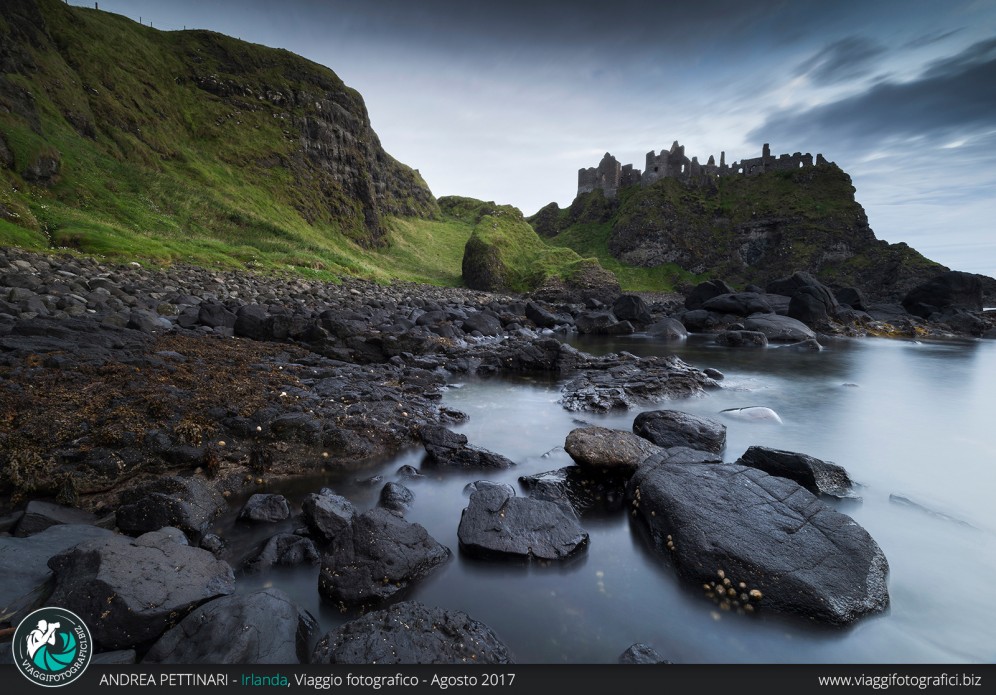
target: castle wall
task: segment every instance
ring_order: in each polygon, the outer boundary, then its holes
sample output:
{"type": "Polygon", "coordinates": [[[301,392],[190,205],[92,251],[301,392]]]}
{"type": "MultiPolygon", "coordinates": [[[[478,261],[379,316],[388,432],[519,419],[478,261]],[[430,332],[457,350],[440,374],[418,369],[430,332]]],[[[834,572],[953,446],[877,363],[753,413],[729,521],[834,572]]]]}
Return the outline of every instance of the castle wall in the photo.
{"type": "MultiPolygon", "coordinates": [[[[699,164],[697,157],[689,158],[685,156],[685,148],[675,140],[669,150],[663,150],[658,154],[652,150],[646,154],[646,167],[642,173],[631,164],[621,165],[611,154],[606,153],[597,167],[578,170],[578,194],[587,193],[600,188],[608,198],[615,197],[619,188],[640,184],[647,185],[663,178],[675,178],[685,180],[699,180],[731,175],[756,175],[769,171],[798,169],[815,165],[811,153],[782,154],[777,157],[771,156],[769,144],[764,144],[761,157],[744,159],[727,166],[724,151],[720,154],[720,165],[716,165],[714,156],[710,156],[706,164],[699,164]]],[[[816,154],[816,165],[828,163],[822,154],[816,154]]]]}

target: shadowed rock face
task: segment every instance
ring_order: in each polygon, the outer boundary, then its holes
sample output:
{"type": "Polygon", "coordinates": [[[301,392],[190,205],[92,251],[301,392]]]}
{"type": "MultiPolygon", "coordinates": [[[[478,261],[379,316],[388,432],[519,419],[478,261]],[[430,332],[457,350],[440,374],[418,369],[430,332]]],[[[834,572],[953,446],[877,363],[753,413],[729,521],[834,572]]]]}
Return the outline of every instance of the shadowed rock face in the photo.
{"type": "Polygon", "coordinates": [[[318,643],[312,653],[312,662],[331,664],[502,664],[512,663],[508,650],[495,633],[487,626],[462,612],[429,607],[417,602],[402,602],[385,609],[369,613],[326,634],[318,643]]]}
{"type": "Polygon", "coordinates": [[[270,588],[248,594],[222,597],[198,607],[176,626],[165,633],[151,648],[142,663],[265,664],[283,664],[307,662],[310,637],[317,627],[315,619],[292,603],[285,593],[278,589],[270,588]]]}
{"type": "Polygon", "coordinates": [[[634,419],[633,432],[660,447],[668,448],[681,446],[704,451],[720,452],[724,449],[726,441],[726,426],[709,418],[705,418],[674,410],[659,410],[643,412],[634,419]]]}
{"type": "Polygon", "coordinates": [[[835,497],[854,497],[852,481],[844,468],[831,462],[825,461],[800,453],[778,450],[760,446],[751,446],[735,463],[760,469],[771,475],[792,479],[814,494],[823,494],[835,497]]]}
{"type": "Polygon", "coordinates": [[[721,602],[793,614],[841,626],[885,609],[890,604],[886,581],[889,564],[878,545],[863,528],[846,515],[836,512],[793,481],[740,465],[688,465],[643,466],[632,478],[626,491],[637,518],[644,524],[656,549],[669,557],[681,578],[708,587],[708,593],[721,602]]]}
{"type": "Polygon", "coordinates": [[[51,559],[48,564],[55,574],[55,587],[49,601],[74,612],[90,627],[95,644],[102,649],[121,649],[145,644],[155,639],[197,605],[213,598],[233,593],[235,588],[233,568],[207,551],[182,544],[183,536],[173,528],[172,533],[160,531],[145,534],[135,539],[118,536],[82,543],[51,559]]]}

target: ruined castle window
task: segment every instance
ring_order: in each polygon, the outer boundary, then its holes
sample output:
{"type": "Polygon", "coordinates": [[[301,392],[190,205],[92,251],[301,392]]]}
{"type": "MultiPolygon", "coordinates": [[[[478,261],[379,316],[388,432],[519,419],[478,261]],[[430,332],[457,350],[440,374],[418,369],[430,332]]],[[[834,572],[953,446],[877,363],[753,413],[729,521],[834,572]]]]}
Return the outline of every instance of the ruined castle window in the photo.
{"type": "Polygon", "coordinates": [[[655,173],[659,172],[659,167],[654,167],[654,171],[655,173]]]}

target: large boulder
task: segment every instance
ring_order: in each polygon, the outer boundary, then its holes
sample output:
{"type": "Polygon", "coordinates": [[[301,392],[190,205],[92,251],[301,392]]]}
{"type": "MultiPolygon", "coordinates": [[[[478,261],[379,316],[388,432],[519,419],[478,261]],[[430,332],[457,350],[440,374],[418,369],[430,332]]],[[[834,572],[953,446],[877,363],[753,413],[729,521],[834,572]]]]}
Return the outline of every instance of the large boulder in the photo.
{"type": "Polygon", "coordinates": [[[493,312],[487,311],[477,311],[469,313],[463,321],[462,327],[465,332],[470,333],[474,331],[478,331],[485,336],[499,336],[503,331],[503,327],[501,321],[493,312]]]}
{"type": "Polygon", "coordinates": [[[745,330],[761,332],[766,336],[769,342],[799,342],[811,338],[815,338],[817,334],[804,323],[791,317],[774,314],[755,314],[748,317],[743,323],[745,330]]]}
{"type": "Polygon", "coordinates": [[[679,340],[686,339],[688,335],[688,331],[682,323],[675,318],[667,317],[648,326],[645,332],[649,335],[666,340],[679,340]]]}
{"type": "Polygon", "coordinates": [[[313,651],[311,661],[316,664],[377,664],[382,666],[396,664],[509,664],[511,660],[508,650],[491,629],[462,612],[428,607],[415,601],[406,601],[366,614],[331,631],[321,638],[313,651]]]}
{"type": "Polygon", "coordinates": [[[255,522],[273,522],[289,519],[290,511],[289,503],[283,495],[271,493],[256,493],[251,496],[240,511],[238,519],[246,521],[255,522]]]}
{"type": "Polygon", "coordinates": [[[49,582],[52,576],[48,563],[51,558],[78,544],[93,540],[116,537],[113,532],[96,526],[75,524],[58,524],[25,538],[0,536],[0,615],[3,621],[9,621],[14,624],[43,602],[50,590],[49,582]]]}
{"type": "Polygon", "coordinates": [[[316,620],[294,604],[284,592],[275,588],[268,588],[251,593],[227,596],[213,600],[196,608],[175,626],[166,632],[149,650],[142,663],[198,664],[285,664],[308,663],[311,636],[318,626],[316,620]]]}
{"type": "Polygon", "coordinates": [[[726,441],[726,426],[712,419],[693,415],[675,410],[655,410],[641,413],[634,419],[633,432],[662,448],[683,447],[711,452],[720,452],[724,449],[726,441]]]}
{"type": "Polygon", "coordinates": [[[181,534],[158,531],[148,533],[134,539],[118,536],[84,542],[50,559],[49,565],[55,576],[55,586],[48,603],[76,612],[90,628],[94,642],[100,650],[123,649],[146,644],[157,638],[199,604],[235,591],[233,568],[206,550],[194,548],[177,541],[181,534]]]}
{"type": "Polygon", "coordinates": [[[204,533],[209,525],[227,505],[221,493],[199,478],[189,477],[167,477],[124,491],[121,496],[121,503],[116,512],[117,527],[126,534],[136,536],[165,527],[174,527],[180,529],[196,540],[204,533]]]}
{"type": "Polygon", "coordinates": [[[983,286],[978,275],[958,271],[947,271],[912,289],[902,300],[903,307],[910,313],[923,318],[928,318],[933,314],[948,309],[960,309],[978,312],[983,309],[983,286]]]}
{"type": "Polygon", "coordinates": [[[411,507],[414,501],[415,496],[413,492],[405,486],[395,482],[387,482],[381,490],[378,501],[378,506],[403,516],[411,507]]]}
{"type": "Polygon", "coordinates": [[[721,604],[789,613],[840,626],[885,609],[889,602],[886,580],[888,571],[887,559],[870,535],[850,518],[832,509],[794,481],[770,475],[758,469],[736,465],[661,465],[641,467],[631,480],[626,491],[638,519],[646,526],[655,548],[668,557],[682,579],[701,586],[721,604]]]}
{"type": "Polygon", "coordinates": [[[853,483],[845,469],[837,464],[821,460],[805,454],[781,450],[760,446],[751,446],[735,463],[759,469],[771,475],[787,478],[798,483],[814,494],[821,494],[839,498],[854,497],[853,483]]]}
{"type": "Polygon", "coordinates": [[[772,313],[773,309],[762,294],[751,292],[741,292],[718,295],[707,300],[701,305],[701,309],[713,312],[741,316],[747,316],[754,313],[772,313]]]}
{"type": "Polygon", "coordinates": [[[573,429],[566,437],[565,450],[579,466],[589,469],[611,469],[631,474],[648,457],[662,450],[647,439],[630,432],[594,426],[573,429]]]}
{"type": "Polygon", "coordinates": [[[612,312],[619,321],[629,321],[645,325],[651,323],[652,319],[649,307],[646,303],[640,296],[631,294],[622,294],[612,303],[612,312]]]}
{"type": "Polygon", "coordinates": [[[461,549],[468,554],[481,557],[503,557],[545,560],[563,560],[587,549],[589,535],[578,522],[575,516],[556,503],[545,500],[515,497],[513,491],[497,486],[481,487],[471,495],[468,507],[463,510],[458,530],[461,549]]]}
{"type": "Polygon", "coordinates": [[[432,537],[421,525],[409,522],[385,508],[375,508],[355,518],[352,525],[352,544],[337,543],[334,550],[324,556],[319,581],[319,591],[323,598],[338,606],[369,608],[392,598],[426,576],[449,559],[451,552],[432,537]]]}
{"type": "Polygon", "coordinates": [[[685,299],[684,305],[687,310],[696,310],[701,308],[705,301],[714,297],[725,294],[731,294],[735,292],[733,288],[722,280],[709,280],[695,286],[688,294],[685,299]]]}
{"type": "Polygon", "coordinates": [[[835,316],[839,305],[833,292],[808,272],[798,271],[788,277],[775,280],[769,283],[766,288],[767,293],[783,295],[790,297],[788,316],[809,325],[818,325],[830,317],[835,316]]]}
{"type": "Polygon", "coordinates": [[[513,461],[499,454],[470,445],[466,436],[456,433],[441,425],[424,425],[420,430],[419,435],[427,454],[427,463],[439,467],[459,469],[505,469],[515,465],[513,461]]]}

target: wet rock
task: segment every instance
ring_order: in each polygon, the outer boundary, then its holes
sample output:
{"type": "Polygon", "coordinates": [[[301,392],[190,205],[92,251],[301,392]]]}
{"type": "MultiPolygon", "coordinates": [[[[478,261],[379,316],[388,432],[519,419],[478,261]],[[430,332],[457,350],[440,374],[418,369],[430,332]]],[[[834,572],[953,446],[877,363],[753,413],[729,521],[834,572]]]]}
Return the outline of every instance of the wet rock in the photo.
{"type": "Polygon", "coordinates": [[[427,453],[427,463],[435,466],[459,469],[506,469],[515,465],[513,461],[499,454],[470,445],[466,437],[440,425],[424,425],[421,429],[419,435],[427,453]]]}
{"type": "Polygon", "coordinates": [[[682,323],[676,319],[668,317],[654,323],[647,327],[646,334],[667,340],[677,340],[686,339],[688,335],[688,331],[682,323]]]}
{"type": "Polygon", "coordinates": [[[748,317],[743,324],[745,329],[751,331],[757,331],[765,334],[769,342],[797,342],[816,337],[815,333],[804,323],[791,317],[772,314],[756,314],[748,317]]]}
{"type": "Polygon", "coordinates": [[[766,335],[759,331],[737,330],[728,330],[718,334],[715,338],[715,342],[719,345],[727,347],[766,347],[769,343],[766,335]]]}
{"type": "Polygon", "coordinates": [[[698,285],[689,292],[685,299],[684,305],[687,310],[695,310],[700,309],[705,301],[714,297],[725,294],[731,294],[736,291],[722,280],[709,280],[698,285]]]}
{"type": "Polygon", "coordinates": [[[18,538],[0,536],[0,575],[3,579],[0,583],[0,616],[14,624],[43,602],[49,592],[52,573],[48,565],[49,559],[80,543],[92,540],[115,537],[114,532],[91,525],[59,524],[45,529],[28,537],[18,538]]]}
{"type": "Polygon", "coordinates": [[[572,430],[566,437],[565,450],[578,465],[585,468],[600,469],[608,468],[631,473],[650,456],[661,451],[661,448],[652,443],[647,439],[630,432],[599,427],[585,427],[572,430]]]}
{"type": "Polygon", "coordinates": [[[350,530],[355,514],[355,509],[350,501],[327,488],[323,488],[318,494],[309,494],[302,503],[302,509],[305,521],[308,527],[320,542],[326,544],[334,542],[340,538],[348,544],[350,530]]]}
{"type": "Polygon", "coordinates": [[[670,447],[672,448],[663,449],[644,460],[643,465],[656,465],[661,463],[676,464],[705,463],[714,464],[724,463],[721,455],[715,452],[701,450],[683,446],[670,447]]]}
{"type": "Polygon", "coordinates": [[[239,520],[254,522],[273,522],[285,520],[290,517],[290,508],[287,500],[283,495],[258,493],[252,495],[240,511],[238,516],[239,520]]]}
{"type": "Polygon", "coordinates": [[[623,354],[601,363],[598,369],[586,369],[562,386],[560,403],[569,411],[586,411],[603,412],[619,409],[628,409],[673,398],[682,398],[702,393],[705,389],[719,386],[702,372],[688,365],[675,356],[644,358],[623,354]]]}
{"type": "MultiPolygon", "coordinates": [[[[530,476],[521,476],[518,481],[529,494],[530,498],[552,502],[577,517],[593,513],[611,514],[620,512],[625,507],[625,487],[631,474],[629,471],[603,470],[586,470],[578,466],[570,466],[530,476]]],[[[514,496],[514,491],[510,490],[509,494],[514,496]]]]}
{"type": "Polygon", "coordinates": [[[854,497],[853,483],[845,469],[837,464],[821,460],[805,454],[781,450],[760,446],[751,446],[736,462],[736,464],[760,469],[771,475],[787,478],[798,483],[814,494],[821,494],[839,498],[854,497]]]}
{"type": "Polygon", "coordinates": [[[726,426],[710,418],[701,417],[674,410],[655,410],[639,414],[634,421],[633,430],[636,434],[663,448],[682,447],[718,453],[724,449],[726,441],[726,426]]]}
{"type": "Polygon", "coordinates": [[[30,536],[40,532],[54,525],[63,524],[96,524],[97,518],[94,514],[82,510],[42,501],[34,500],[27,504],[23,515],[17,524],[13,535],[20,537],[30,536]]]}
{"type": "Polygon", "coordinates": [[[383,508],[376,508],[355,518],[352,525],[352,543],[337,543],[335,549],[323,557],[318,589],[324,599],[338,606],[369,608],[392,598],[426,577],[448,560],[451,554],[450,550],[436,541],[421,525],[412,523],[383,508]]]}
{"type": "Polygon", "coordinates": [[[75,612],[89,626],[96,646],[101,649],[122,649],[143,645],[155,639],[200,603],[235,592],[234,575],[231,567],[207,551],[173,542],[166,534],[153,532],[134,539],[118,536],[84,542],[52,558],[48,563],[55,576],[55,586],[49,602],[75,612]]]}
{"type": "Polygon", "coordinates": [[[142,663],[198,664],[286,664],[307,663],[311,636],[317,628],[317,621],[293,603],[282,590],[269,588],[251,593],[217,598],[196,608],[175,626],[167,631],[149,650],[142,663]]]}
{"type": "Polygon", "coordinates": [[[618,660],[619,664],[668,664],[672,662],[667,660],[655,649],[651,646],[643,643],[635,643],[625,650],[620,656],[618,660]]]}
{"type": "Polygon", "coordinates": [[[463,510],[458,530],[461,549],[468,554],[481,557],[511,557],[544,560],[562,560],[587,549],[588,535],[575,518],[555,503],[543,500],[515,497],[499,487],[478,490],[472,494],[468,507],[463,510]]]}
{"type": "Polygon", "coordinates": [[[381,490],[377,505],[402,516],[410,509],[415,497],[414,493],[409,489],[403,485],[392,482],[387,482],[381,490]]]}
{"type": "Polygon", "coordinates": [[[468,333],[476,330],[485,336],[497,336],[502,334],[503,330],[502,324],[499,318],[491,312],[481,311],[469,313],[463,321],[463,330],[468,333]]]}
{"type": "Polygon", "coordinates": [[[852,287],[844,287],[835,291],[835,296],[839,304],[850,306],[853,309],[863,311],[867,310],[869,303],[867,298],[864,293],[860,288],[852,287]]]}
{"type": "MultiPolygon", "coordinates": [[[[889,602],[886,580],[888,564],[882,550],[865,530],[848,517],[835,511],[795,482],[752,468],[736,465],[663,465],[641,467],[628,484],[627,495],[640,522],[647,528],[655,549],[668,556],[680,577],[696,586],[729,579],[732,587],[744,582],[747,603],[758,609],[788,613],[841,626],[885,609],[889,602]]],[[[722,601],[745,603],[739,594],[722,601]]]]}
{"type": "Polygon", "coordinates": [[[814,338],[810,338],[796,343],[792,343],[780,346],[781,349],[795,350],[799,351],[820,352],[825,348],[814,338]]]}
{"type": "Polygon", "coordinates": [[[551,311],[547,308],[536,302],[529,302],[525,308],[525,316],[537,326],[543,328],[556,328],[557,326],[574,323],[573,318],[567,314],[555,313],[551,311]]]}
{"type": "Polygon", "coordinates": [[[198,322],[202,325],[214,328],[225,328],[234,329],[238,317],[219,302],[208,301],[200,303],[198,313],[198,322]]]}
{"type": "Polygon", "coordinates": [[[649,308],[647,304],[640,296],[631,294],[622,294],[612,303],[612,312],[619,321],[628,321],[646,325],[652,322],[652,316],[649,308]]]}
{"type": "Polygon", "coordinates": [[[708,311],[739,316],[746,316],[756,313],[772,313],[773,309],[761,294],[750,292],[734,292],[713,297],[702,303],[701,308],[708,311]]]}
{"type": "Polygon", "coordinates": [[[179,528],[197,541],[210,524],[227,505],[223,496],[210,485],[197,478],[166,477],[125,491],[121,496],[121,503],[116,512],[117,525],[122,532],[135,536],[169,526],[179,528]]]}
{"type": "Polygon", "coordinates": [[[490,628],[462,612],[428,607],[415,601],[407,601],[370,613],[331,631],[321,638],[312,653],[311,662],[318,664],[509,664],[511,660],[508,650],[498,637],[490,628]]]}
{"type": "Polygon", "coordinates": [[[293,533],[281,533],[270,537],[257,552],[245,561],[243,568],[248,573],[258,573],[277,566],[285,567],[303,565],[317,565],[320,561],[320,554],[311,539],[293,533]]]}

